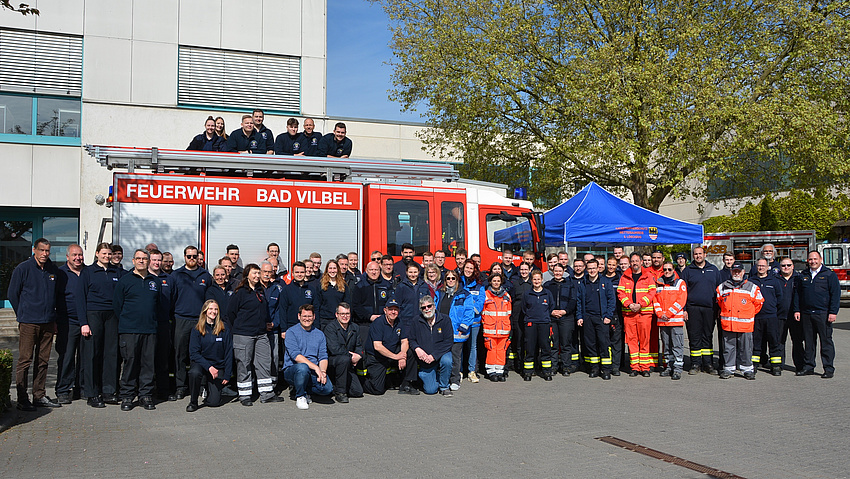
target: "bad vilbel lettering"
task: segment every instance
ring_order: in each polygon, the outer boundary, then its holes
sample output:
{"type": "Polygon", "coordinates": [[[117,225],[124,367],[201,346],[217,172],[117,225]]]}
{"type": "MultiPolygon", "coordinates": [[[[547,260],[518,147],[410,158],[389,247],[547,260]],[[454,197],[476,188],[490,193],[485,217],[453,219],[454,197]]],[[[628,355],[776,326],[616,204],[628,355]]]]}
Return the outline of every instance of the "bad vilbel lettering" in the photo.
{"type": "MultiPolygon", "coordinates": [[[[295,192],[297,200],[299,204],[336,205],[352,205],[348,198],[348,192],[304,190],[295,192]]],[[[290,203],[292,200],[292,191],[284,189],[277,190],[257,189],[257,202],[270,203],[290,203]]]]}
{"type": "Polygon", "coordinates": [[[139,198],[182,200],[229,201],[240,201],[239,189],[235,188],[212,186],[201,186],[149,184],[136,184],[132,183],[127,185],[127,198],[135,197],[139,198]]]}

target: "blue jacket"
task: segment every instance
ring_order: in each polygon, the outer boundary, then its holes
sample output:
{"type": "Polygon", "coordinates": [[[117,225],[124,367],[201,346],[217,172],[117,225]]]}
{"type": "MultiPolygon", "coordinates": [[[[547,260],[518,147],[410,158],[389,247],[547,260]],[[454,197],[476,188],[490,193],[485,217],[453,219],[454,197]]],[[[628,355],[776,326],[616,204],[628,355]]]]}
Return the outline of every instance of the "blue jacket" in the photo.
{"type": "Polygon", "coordinates": [[[33,256],[18,265],[13,271],[7,293],[19,323],[34,324],[46,324],[56,321],[57,317],[56,313],[59,302],[64,301],[63,291],[57,285],[57,280],[61,272],[48,258],[42,270],[36,262],[33,256]]]}
{"type": "Polygon", "coordinates": [[[383,314],[383,309],[386,302],[393,293],[393,288],[392,283],[381,276],[374,282],[364,275],[362,279],[357,283],[353,290],[353,312],[358,323],[363,323],[367,324],[371,323],[370,319],[372,315],[379,315],[383,314]]]}
{"type": "Polygon", "coordinates": [[[552,279],[544,284],[544,288],[548,290],[552,293],[554,302],[552,310],[566,310],[566,317],[570,317],[576,315],[577,305],[577,289],[575,283],[568,278],[565,277],[561,282],[552,279]]]}
{"type": "Polygon", "coordinates": [[[341,142],[337,142],[333,133],[329,133],[324,135],[319,142],[317,150],[317,156],[322,157],[335,157],[350,156],[352,151],[353,144],[351,139],[347,137],[341,142]]]}
{"type": "MultiPolygon", "coordinates": [[[[451,351],[453,343],[452,325],[450,319],[439,312],[435,312],[435,321],[433,326],[429,326],[424,317],[420,313],[414,320],[408,334],[409,346],[412,350],[419,348],[423,349],[425,353],[433,356],[437,362],[445,354],[451,351]]],[[[436,366],[433,362],[430,366],[436,366]]]]}
{"type": "Polygon", "coordinates": [[[322,133],[314,131],[309,137],[305,132],[301,132],[297,140],[300,143],[299,147],[299,151],[304,152],[306,156],[318,156],[318,144],[322,137],[322,133]]]}
{"type": "Polygon", "coordinates": [[[317,308],[317,319],[330,320],[335,319],[336,309],[340,302],[352,303],[352,294],[351,289],[347,283],[344,292],[340,292],[337,288],[329,283],[328,289],[323,291],[320,286],[317,288],[318,300],[316,304],[317,308]]]}
{"type": "Polygon", "coordinates": [[[70,325],[79,326],[80,324],[77,308],[76,296],[79,286],[80,276],[70,270],[66,263],[58,268],[64,275],[58,275],[59,282],[57,287],[61,288],[59,294],[64,297],[64,300],[60,300],[57,305],[58,320],[65,321],[70,325]]]}
{"type": "Polygon", "coordinates": [[[792,306],[794,312],[838,314],[840,305],[840,297],[841,291],[839,281],[835,272],[825,266],[821,266],[821,270],[813,279],[809,268],[804,269],[800,274],[800,279],[796,287],[796,292],[792,306]]]}
{"type": "Polygon", "coordinates": [[[280,327],[280,315],[279,311],[280,303],[280,297],[284,284],[277,281],[273,281],[268,287],[263,287],[264,293],[267,300],[267,304],[269,311],[269,316],[276,330],[280,327]]]}
{"type": "Polygon", "coordinates": [[[185,266],[173,271],[171,275],[177,290],[174,307],[174,315],[185,320],[197,321],[204,303],[207,289],[213,282],[211,275],[205,269],[198,267],[194,270],[189,270],[185,266]]]}
{"type": "Polygon", "coordinates": [[[115,287],[113,302],[114,311],[118,320],[118,332],[136,334],[155,334],[157,330],[158,305],[160,292],[160,279],[146,271],[145,277],[140,276],[134,272],[130,272],[122,276],[115,287]]]}
{"type": "Polygon", "coordinates": [[[796,293],[796,289],[798,286],[800,275],[795,271],[790,278],[786,280],[781,274],[776,276],[782,285],[783,291],[782,296],[782,300],[779,306],[779,318],[785,320],[793,320],[793,312],[792,303],[796,293]]]}
{"type": "Polygon", "coordinates": [[[721,272],[712,264],[706,261],[704,267],[700,268],[692,261],[682,272],[680,276],[686,283],[688,295],[685,309],[686,312],[689,306],[695,306],[709,308],[717,308],[716,295],[717,295],[716,288],[722,283],[721,272]]]}
{"type": "Polygon", "coordinates": [[[196,328],[192,329],[190,335],[189,350],[189,354],[191,362],[199,364],[207,371],[210,367],[214,367],[219,370],[219,377],[223,379],[228,379],[232,376],[233,354],[233,347],[231,329],[225,322],[225,329],[218,335],[214,335],[212,325],[206,324],[206,334],[202,336],[196,328]]]}
{"type": "MultiPolygon", "coordinates": [[[[614,321],[617,302],[615,288],[609,279],[599,274],[598,279],[602,283],[599,291],[600,299],[600,303],[602,311],[602,318],[608,318],[614,321]]],[[[577,297],[578,295],[576,319],[585,319],[585,307],[586,285],[589,277],[586,274],[583,279],[577,283],[577,297]]]]}
{"type": "Polygon", "coordinates": [[[244,336],[258,336],[267,332],[266,324],[272,322],[269,316],[267,303],[262,286],[258,284],[253,291],[248,285],[235,290],[228,303],[227,318],[232,328],[232,334],[244,336]]]}
{"type": "Polygon", "coordinates": [[[397,285],[395,289],[395,299],[399,302],[400,306],[399,320],[403,325],[408,326],[419,314],[419,299],[424,296],[430,296],[430,291],[428,285],[423,281],[418,281],[416,285],[412,284],[409,279],[405,278],[402,282],[397,285]]]}
{"type": "Polygon", "coordinates": [[[215,284],[211,284],[208,288],[205,294],[205,301],[212,299],[218,303],[220,313],[225,322],[229,321],[227,315],[229,300],[233,293],[231,287],[231,283],[228,282],[224,289],[215,284]]]}
{"type": "Polygon", "coordinates": [[[300,324],[297,318],[298,310],[303,304],[312,304],[314,307],[318,305],[318,293],[311,283],[305,281],[300,284],[294,280],[283,288],[280,297],[278,309],[279,313],[279,323],[282,330],[287,330],[292,327],[300,324]]]}
{"type": "Polygon", "coordinates": [[[468,291],[473,298],[473,303],[475,318],[472,327],[480,327],[481,323],[481,315],[486,297],[485,292],[486,287],[485,287],[484,283],[479,282],[473,283],[461,275],[460,278],[460,286],[468,291]]]}
{"type": "Polygon", "coordinates": [[[783,301],[783,282],[779,280],[777,276],[769,272],[765,278],[760,278],[757,274],[749,277],[749,281],[758,286],[764,299],[761,308],[755,317],[757,319],[778,318],[781,305],[783,301]]]}
{"type": "Polygon", "coordinates": [[[201,151],[221,151],[226,144],[224,139],[220,136],[214,133],[212,139],[206,139],[206,133],[205,132],[195,136],[192,140],[186,150],[201,151]]]}
{"type": "Polygon", "coordinates": [[[550,291],[544,288],[540,292],[534,291],[533,287],[528,289],[523,295],[522,306],[525,317],[523,321],[529,323],[549,323],[551,318],[551,313],[554,300],[550,291]]]}
{"type": "Polygon", "coordinates": [[[294,155],[304,150],[301,143],[299,140],[301,136],[297,132],[295,136],[290,135],[287,131],[278,135],[274,143],[274,155],[294,155]]]}
{"type": "Polygon", "coordinates": [[[273,149],[273,142],[267,145],[261,134],[258,134],[256,130],[252,131],[251,135],[246,136],[241,128],[233,131],[228,137],[222,151],[233,152],[246,151],[250,154],[266,154],[268,149],[273,149]]]}
{"type": "MultiPolygon", "coordinates": [[[[470,330],[476,320],[475,309],[475,304],[476,298],[466,290],[461,288],[455,294],[450,300],[451,304],[449,311],[449,317],[451,321],[453,330],[453,338],[454,342],[464,342],[470,337],[470,330]],[[465,328],[460,328],[462,324],[465,328]]],[[[439,290],[435,299],[435,304],[439,312],[439,303],[446,298],[446,292],[439,290]]],[[[480,314],[478,318],[480,325],[480,314]]]]}
{"type": "MultiPolygon", "coordinates": [[[[158,321],[161,323],[166,323],[171,321],[177,292],[172,275],[161,271],[156,276],[159,282],[159,286],[160,290],[158,308],[158,321]]],[[[221,305],[219,305],[220,311],[227,311],[221,309],[221,305]]]]}
{"type": "Polygon", "coordinates": [[[285,344],[284,369],[296,364],[295,358],[300,354],[312,362],[318,365],[320,361],[328,359],[326,335],[315,325],[308,331],[304,330],[300,323],[287,329],[284,342],[285,344]]]}
{"type": "Polygon", "coordinates": [[[113,311],[113,303],[114,289],[121,274],[115,266],[111,264],[104,268],[100,267],[96,262],[84,268],[81,273],[76,296],[78,317],[81,325],[88,325],[87,316],[87,311],[113,311]]]}

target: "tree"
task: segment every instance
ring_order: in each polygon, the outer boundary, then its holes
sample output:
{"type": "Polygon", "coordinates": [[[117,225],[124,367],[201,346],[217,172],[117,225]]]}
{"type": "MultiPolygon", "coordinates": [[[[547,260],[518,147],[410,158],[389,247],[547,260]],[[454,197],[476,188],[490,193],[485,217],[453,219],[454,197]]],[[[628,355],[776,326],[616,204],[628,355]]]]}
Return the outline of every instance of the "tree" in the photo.
{"type": "Polygon", "coordinates": [[[0,10],[8,10],[20,13],[23,15],[39,15],[40,11],[36,8],[31,7],[27,4],[21,3],[16,6],[12,5],[11,0],[0,0],[0,10]]]}
{"type": "Polygon", "coordinates": [[[831,240],[837,237],[831,226],[841,219],[850,218],[850,197],[844,194],[835,195],[822,188],[815,190],[814,194],[798,190],[792,190],[785,196],[777,198],[767,196],[758,203],[749,202],[732,215],[713,217],[703,222],[706,233],[723,232],[776,230],[815,230],[818,240],[831,240]]]}
{"type": "MultiPolygon", "coordinates": [[[[533,196],[572,193],[592,180],[619,193],[630,192],[635,203],[655,211],[668,195],[705,197],[709,175],[734,177],[753,156],[770,158],[778,149],[788,161],[765,172],[808,185],[812,178],[831,177],[847,183],[850,173],[847,116],[850,96],[850,2],[786,0],[766,2],[712,0],[695,2],[616,0],[506,2],[498,0],[372,0],[381,2],[391,21],[394,87],[389,96],[407,110],[424,109],[423,116],[434,128],[421,137],[432,154],[464,161],[466,171],[486,180],[520,170],[514,181],[528,183],[529,172],[538,174],[530,187],[533,196]]],[[[777,183],[755,181],[757,186],[777,183]]]]}

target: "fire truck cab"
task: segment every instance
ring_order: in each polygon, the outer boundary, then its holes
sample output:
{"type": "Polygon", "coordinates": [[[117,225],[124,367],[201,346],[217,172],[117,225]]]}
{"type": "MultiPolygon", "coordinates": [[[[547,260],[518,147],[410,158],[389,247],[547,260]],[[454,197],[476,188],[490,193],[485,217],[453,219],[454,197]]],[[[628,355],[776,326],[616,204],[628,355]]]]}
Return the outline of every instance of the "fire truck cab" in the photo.
{"type": "Polygon", "coordinates": [[[833,270],[838,277],[841,287],[841,301],[850,301],[850,244],[846,243],[826,243],[817,245],[817,247],[823,258],[823,264],[833,270]]]}
{"type": "Polygon", "coordinates": [[[461,248],[482,255],[482,270],[501,258],[501,248],[539,250],[537,219],[530,202],[506,198],[504,186],[459,179],[451,165],[325,158],[267,157],[227,153],[88,146],[89,152],[106,167],[127,167],[129,173],[115,173],[112,191],[112,241],[126,248],[138,248],[154,241],[163,251],[171,251],[178,266],[182,263],[182,251],[186,245],[198,245],[205,254],[208,267],[216,263],[231,243],[239,246],[242,264],[264,261],[270,242],[279,245],[281,263],[288,268],[294,261],[307,258],[313,251],[321,254],[324,263],[339,253],[358,252],[361,269],[375,249],[400,260],[403,243],[414,245],[415,259],[421,263],[424,252],[447,251],[446,267],[455,267],[453,253],[461,248]],[[534,234],[526,244],[495,244],[495,231],[528,221],[534,234]],[[141,168],[150,169],[143,173],[135,171],[141,168]]]}

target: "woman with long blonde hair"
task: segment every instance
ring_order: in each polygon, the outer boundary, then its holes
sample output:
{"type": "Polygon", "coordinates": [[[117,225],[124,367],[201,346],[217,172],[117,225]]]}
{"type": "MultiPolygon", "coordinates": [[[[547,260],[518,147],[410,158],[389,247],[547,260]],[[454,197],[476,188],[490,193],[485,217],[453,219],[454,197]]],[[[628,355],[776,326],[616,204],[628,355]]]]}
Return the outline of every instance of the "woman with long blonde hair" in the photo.
{"type": "Polygon", "coordinates": [[[199,407],[198,400],[201,390],[202,379],[206,376],[208,389],[205,405],[217,408],[221,403],[221,391],[228,382],[232,374],[233,354],[232,336],[229,326],[222,320],[218,303],[211,299],[204,303],[198,322],[191,332],[189,351],[191,367],[188,373],[188,379],[190,394],[190,401],[186,408],[186,412],[195,412],[199,407]]]}
{"type": "Polygon", "coordinates": [[[352,292],[343,275],[336,260],[332,259],[327,262],[323,275],[319,282],[317,307],[318,317],[320,321],[320,329],[323,330],[326,325],[336,320],[336,312],[337,306],[342,302],[352,304],[352,292]]]}

